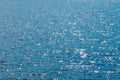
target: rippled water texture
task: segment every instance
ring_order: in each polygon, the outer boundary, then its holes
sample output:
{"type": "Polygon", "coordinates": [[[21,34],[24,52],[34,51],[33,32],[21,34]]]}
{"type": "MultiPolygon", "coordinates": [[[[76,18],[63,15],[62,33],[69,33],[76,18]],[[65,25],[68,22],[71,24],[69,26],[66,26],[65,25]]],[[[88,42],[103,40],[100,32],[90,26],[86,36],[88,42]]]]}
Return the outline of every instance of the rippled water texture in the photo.
{"type": "Polygon", "coordinates": [[[120,80],[120,0],[0,0],[0,80],[120,80]]]}

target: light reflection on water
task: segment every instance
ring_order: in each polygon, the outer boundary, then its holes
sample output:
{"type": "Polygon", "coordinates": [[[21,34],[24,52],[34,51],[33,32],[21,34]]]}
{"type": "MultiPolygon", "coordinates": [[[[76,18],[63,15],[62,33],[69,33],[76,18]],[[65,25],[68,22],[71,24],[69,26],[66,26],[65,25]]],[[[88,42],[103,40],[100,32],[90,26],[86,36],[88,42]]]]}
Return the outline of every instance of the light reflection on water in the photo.
{"type": "Polygon", "coordinates": [[[30,0],[22,1],[18,0],[11,2],[7,0],[1,0],[0,3],[1,4],[0,9],[0,55],[1,53],[0,60],[0,80],[119,80],[120,78],[120,49],[120,29],[119,24],[120,18],[120,1],[105,0],[98,1],[92,0],[82,0],[84,1],[76,0],[63,0],[59,1],[51,0],[52,1],[46,0],[39,0],[42,2],[30,0]]]}

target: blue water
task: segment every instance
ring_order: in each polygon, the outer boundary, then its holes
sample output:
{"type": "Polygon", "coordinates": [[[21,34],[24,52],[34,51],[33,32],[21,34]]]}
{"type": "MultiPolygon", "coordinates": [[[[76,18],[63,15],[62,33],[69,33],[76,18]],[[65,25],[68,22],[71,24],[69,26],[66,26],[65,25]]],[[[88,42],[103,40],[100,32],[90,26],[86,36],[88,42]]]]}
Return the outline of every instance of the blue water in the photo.
{"type": "Polygon", "coordinates": [[[0,0],[0,80],[120,80],[120,0],[0,0]]]}

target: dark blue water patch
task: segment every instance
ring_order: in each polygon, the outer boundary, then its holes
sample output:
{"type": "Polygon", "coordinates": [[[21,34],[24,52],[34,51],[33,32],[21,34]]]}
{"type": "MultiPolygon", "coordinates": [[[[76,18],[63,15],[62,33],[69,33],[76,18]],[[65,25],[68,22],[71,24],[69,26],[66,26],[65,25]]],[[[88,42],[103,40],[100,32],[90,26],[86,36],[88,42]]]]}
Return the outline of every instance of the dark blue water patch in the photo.
{"type": "Polygon", "coordinates": [[[120,2],[118,0],[112,1],[114,0],[100,0],[102,1],[86,0],[82,1],[76,0],[64,0],[58,1],[54,0],[48,1],[50,0],[43,0],[37,1],[29,0],[23,1],[25,0],[15,0],[11,2],[7,0],[1,0],[0,11],[0,69],[0,80],[120,80],[120,38],[120,34],[119,30],[120,30],[119,22],[120,17],[119,12],[120,12],[119,7],[120,2]]]}

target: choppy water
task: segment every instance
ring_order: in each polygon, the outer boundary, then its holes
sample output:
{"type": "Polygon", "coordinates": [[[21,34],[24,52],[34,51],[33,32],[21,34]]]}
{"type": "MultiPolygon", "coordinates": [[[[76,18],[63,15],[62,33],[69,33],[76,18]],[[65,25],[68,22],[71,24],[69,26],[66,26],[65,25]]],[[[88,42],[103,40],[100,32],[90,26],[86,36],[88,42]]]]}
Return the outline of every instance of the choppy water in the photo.
{"type": "Polygon", "coordinates": [[[0,80],[120,80],[120,0],[10,0],[0,0],[0,80]]]}

